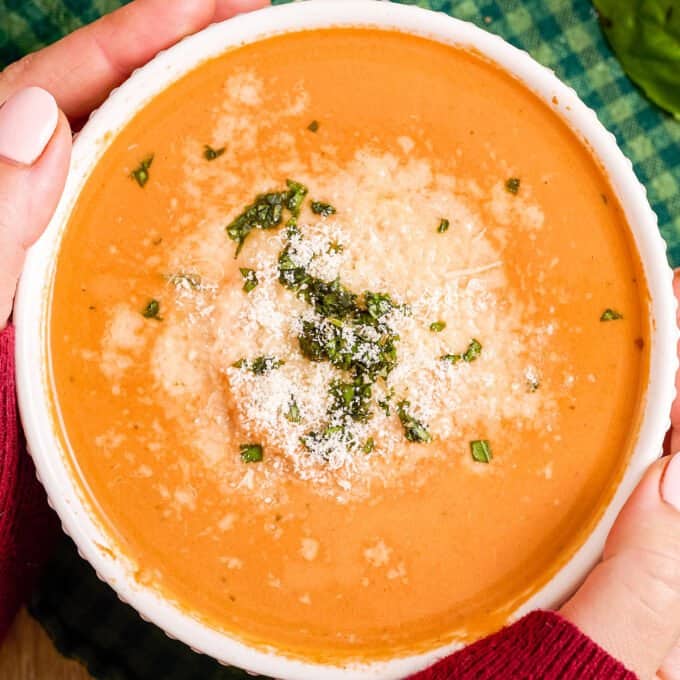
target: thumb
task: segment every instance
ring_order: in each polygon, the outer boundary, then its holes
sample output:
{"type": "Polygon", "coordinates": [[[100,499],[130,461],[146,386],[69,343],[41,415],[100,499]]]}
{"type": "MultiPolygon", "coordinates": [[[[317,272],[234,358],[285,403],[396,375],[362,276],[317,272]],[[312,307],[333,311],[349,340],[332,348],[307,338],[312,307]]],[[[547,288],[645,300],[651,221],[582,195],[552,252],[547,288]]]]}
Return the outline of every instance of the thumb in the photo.
{"type": "Polygon", "coordinates": [[[624,507],[607,539],[602,562],[593,570],[579,590],[564,606],[561,613],[601,646],[644,680],[653,677],[680,635],[680,453],[652,465],[624,507]]]}
{"type": "Polygon", "coordinates": [[[68,169],[71,145],[70,126],[50,93],[38,87],[27,87],[13,94],[0,108],[0,330],[4,327],[10,314],[16,286],[23,264],[27,248],[37,240],[51,217],[61,194],[68,169]]]}

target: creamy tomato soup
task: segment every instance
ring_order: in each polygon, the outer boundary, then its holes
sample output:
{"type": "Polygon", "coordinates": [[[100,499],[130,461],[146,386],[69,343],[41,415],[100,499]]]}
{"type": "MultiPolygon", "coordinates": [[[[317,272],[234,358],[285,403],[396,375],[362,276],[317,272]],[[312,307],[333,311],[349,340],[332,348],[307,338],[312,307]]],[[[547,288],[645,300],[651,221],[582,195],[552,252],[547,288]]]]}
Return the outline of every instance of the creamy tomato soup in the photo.
{"type": "Polygon", "coordinates": [[[421,650],[453,640],[470,641],[497,628],[574,553],[601,513],[622,473],[636,435],[647,368],[648,309],[645,284],[621,208],[597,162],[552,109],[505,72],[474,54],[411,36],[368,29],[336,29],[283,35],[235,50],[204,64],[150,102],[110,144],[81,194],[63,238],[54,281],[50,338],[54,399],[75,469],[93,508],[143,583],[151,584],[198,617],[246,641],[310,659],[375,658],[421,650]]]}

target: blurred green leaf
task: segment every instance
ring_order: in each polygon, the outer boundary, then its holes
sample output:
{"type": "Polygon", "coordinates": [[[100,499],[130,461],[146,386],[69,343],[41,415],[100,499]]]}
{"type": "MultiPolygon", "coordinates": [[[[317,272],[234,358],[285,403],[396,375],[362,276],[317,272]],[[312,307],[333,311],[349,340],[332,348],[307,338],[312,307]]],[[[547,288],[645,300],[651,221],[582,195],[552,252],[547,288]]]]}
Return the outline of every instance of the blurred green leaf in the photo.
{"type": "Polygon", "coordinates": [[[645,91],[651,100],[680,119],[680,0],[593,0],[600,16],[600,23],[607,38],[628,76],[645,91]]]}

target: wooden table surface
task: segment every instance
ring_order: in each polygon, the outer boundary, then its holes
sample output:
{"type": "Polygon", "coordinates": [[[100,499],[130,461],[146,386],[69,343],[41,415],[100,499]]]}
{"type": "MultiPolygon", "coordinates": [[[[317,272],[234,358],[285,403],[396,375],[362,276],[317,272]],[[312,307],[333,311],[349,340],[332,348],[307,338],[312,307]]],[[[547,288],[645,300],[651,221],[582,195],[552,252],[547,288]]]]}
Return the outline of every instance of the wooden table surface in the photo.
{"type": "Polygon", "coordinates": [[[91,680],[90,676],[80,663],[64,659],[56,650],[48,636],[40,626],[26,611],[22,610],[15,621],[7,637],[0,648],[0,678],[10,680],[91,680]]]}

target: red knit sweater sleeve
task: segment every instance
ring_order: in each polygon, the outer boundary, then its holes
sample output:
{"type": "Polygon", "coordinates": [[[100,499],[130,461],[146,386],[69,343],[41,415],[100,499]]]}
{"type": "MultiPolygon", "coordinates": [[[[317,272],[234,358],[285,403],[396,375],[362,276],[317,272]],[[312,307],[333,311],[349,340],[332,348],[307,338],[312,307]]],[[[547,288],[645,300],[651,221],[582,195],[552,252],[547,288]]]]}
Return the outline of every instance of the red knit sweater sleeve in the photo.
{"type": "Polygon", "coordinates": [[[412,680],[636,680],[636,676],[586,636],[575,626],[555,612],[537,611],[529,614],[515,623],[490,636],[485,638],[442,660],[433,666],[413,676],[412,680]]]}
{"type": "Polygon", "coordinates": [[[0,642],[7,632],[17,610],[30,591],[40,567],[48,556],[58,533],[58,523],[54,514],[48,507],[44,491],[36,478],[34,466],[26,451],[25,442],[19,423],[15,387],[14,352],[14,330],[11,325],[0,331],[0,642]]]}

